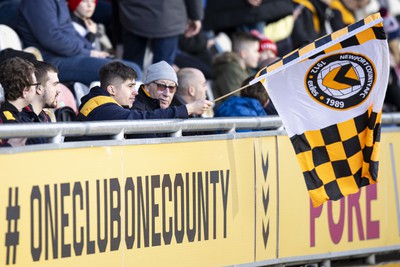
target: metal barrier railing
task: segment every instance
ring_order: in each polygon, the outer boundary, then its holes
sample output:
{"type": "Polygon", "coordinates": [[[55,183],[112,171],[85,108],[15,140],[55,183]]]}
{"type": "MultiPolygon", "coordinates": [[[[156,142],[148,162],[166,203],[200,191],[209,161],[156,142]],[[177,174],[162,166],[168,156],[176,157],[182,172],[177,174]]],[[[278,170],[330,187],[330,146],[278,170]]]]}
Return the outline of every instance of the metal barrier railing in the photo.
{"type": "Polygon", "coordinates": [[[123,121],[78,122],[56,123],[50,123],[4,124],[0,126],[0,138],[37,137],[48,137],[57,140],[57,137],[64,136],[82,136],[105,135],[112,136],[112,139],[121,140],[125,134],[160,133],[168,133],[172,136],[182,136],[182,132],[194,132],[198,131],[207,132],[235,132],[236,130],[257,129],[276,129],[282,126],[282,122],[278,116],[271,116],[267,117],[259,117],[245,118],[241,117],[223,118],[204,118],[183,120],[179,119],[147,120],[123,121]]]}
{"type": "MultiPolygon", "coordinates": [[[[241,130],[276,130],[282,126],[281,119],[277,116],[269,116],[265,117],[240,117],[218,118],[209,118],[189,119],[185,120],[179,119],[147,120],[125,121],[78,122],[56,123],[38,123],[16,124],[4,124],[0,126],[0,138],[37,137],[45,137],[52,138],[53,142],[57,142],[61,136],[81,136],[108,135],[115,140],[122,140],[125,134],[160,133],[167,133],[171,136],[181,136],[185,132],[194,132],[215,133],[216,131],[224,133],[232,133],[241,130]]],[[[400,124],[400,113],[386,113],[382,115],[382,125],[400,124]]]]}

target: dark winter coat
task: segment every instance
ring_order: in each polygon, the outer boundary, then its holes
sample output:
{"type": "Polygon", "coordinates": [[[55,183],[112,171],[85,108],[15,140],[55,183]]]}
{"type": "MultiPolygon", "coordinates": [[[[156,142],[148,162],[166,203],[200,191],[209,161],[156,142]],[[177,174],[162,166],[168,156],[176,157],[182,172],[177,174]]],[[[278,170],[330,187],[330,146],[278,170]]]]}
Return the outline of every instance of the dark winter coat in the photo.
{"type": "Polygon", "coordinates": [[[153,111],[156,109],[160,109],[160,102],[158,99],[154,99],[148,96],[144,91],[142,87],[140,87],[137,95],[133,104],[132,109],[142,111],[152,112],[153,111]]]}
{"type": "Polygon", "coordinates": [[[204,28],[207,30],[212,30],[216,31],[235,27],[247,24],[253,24],[259,22],[271,23],[289,15],[292,14],[293,8],[291,0],[263,0],[261,5],[257,7],[252,6],[245,0],[215,0],[211,1],[207,1],[206,11],[205,9],[204,28]]]}
{"type": "Polygon", "coordinates": [[[203,13],[202,0],[170,0],[166,1],[152,0],[120,0],[119,3],[119,10],[120,22],[125,29],[136,35],[148,38],[160,38],[176,36],[184,33],[187,22],[188,19],[195,20],[201,20],[203,17],[203,13]]]}
{"type": "MultiPolygon", "coordinates": [[[[24,108],[20,114],[21,117],[24,122],[43,123],[47,123],[51,122],[51,120],[49,116],[43,111],[42,110],[40,114],[39,112],[39,116],[34,112],[32,107],[33,106],[29,105],[24,108]]],[[[49,138],[41,137],[37,137],[39,138],[29,138],[26,143],[27,144],[40,144],[49,143],[49,138]]]]}
{"type": "MultiPolygon", "coordinates": [[[[213,80],[212,87],[214,98],[218,98],[236,89],[240,88],[242,83],[250,74],[249,72],[242,67],[240,63],[240,59],[238,55],[232,52],[227,52],[215,58],[212,68],[212,72],[213,80]]],[[[239,92],[235,94],[239,96],[239,92]]]]}

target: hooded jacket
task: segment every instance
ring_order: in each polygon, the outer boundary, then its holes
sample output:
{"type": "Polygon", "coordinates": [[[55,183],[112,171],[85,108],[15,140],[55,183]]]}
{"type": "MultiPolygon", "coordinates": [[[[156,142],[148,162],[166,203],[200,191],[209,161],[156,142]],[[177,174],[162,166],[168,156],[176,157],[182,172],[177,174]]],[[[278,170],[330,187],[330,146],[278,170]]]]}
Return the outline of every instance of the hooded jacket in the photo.
{"type": "MultiPolygon", "coordinates": [[[[232,52],[227,52],[217,56],[214,60],[212,67],[212,71],[213,81],[212,87],[214,98],[218,98],[236,89],[240,88],[242,83],[250,74],[250,72],[243,68],[240,62],[240,57],[236,53],[232,52]]],[[[239,95],[240,93],[238,92],[234,95],[239,95]]],[[[225,100],[224,98],[220,103],[225,100]]]]}

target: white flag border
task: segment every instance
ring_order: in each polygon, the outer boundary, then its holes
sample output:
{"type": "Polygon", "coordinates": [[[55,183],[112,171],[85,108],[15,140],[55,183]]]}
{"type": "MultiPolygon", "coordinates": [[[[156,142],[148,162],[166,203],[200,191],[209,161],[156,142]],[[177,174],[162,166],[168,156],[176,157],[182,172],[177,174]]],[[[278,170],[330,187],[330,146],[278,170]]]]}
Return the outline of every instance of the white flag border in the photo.
{"type": "Polygon", "coordinates": [[[321,46],[291,61],[284,65],[279,67],[256,78],[255,78],[249,82],[249,85],[252,85],[264,79],[293,65],[298,63],[299,62],[316,54],[328,48],[329,47],[341,42],[344,40],[349,38],[375,25],[383,21],[383,18],[379,18],[374,20],[346,34],[321,46]]]}

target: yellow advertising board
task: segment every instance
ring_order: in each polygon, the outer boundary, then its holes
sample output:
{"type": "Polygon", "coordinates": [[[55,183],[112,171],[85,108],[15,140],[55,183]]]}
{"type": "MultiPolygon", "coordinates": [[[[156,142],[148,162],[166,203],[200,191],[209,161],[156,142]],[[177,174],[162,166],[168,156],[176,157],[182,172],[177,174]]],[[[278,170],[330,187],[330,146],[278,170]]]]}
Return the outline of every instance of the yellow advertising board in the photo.
{"type": "MultiPolygon", "coordinates": [[[[125,151],[125,158],[124,173],[130,177],[135,177],[134,182],[137,191],[139,187],[139,176],[142,180],[142,187],[146,188],[145,179],[149,179],[150,197],[143,196],[143,202],[150,201],[150,215],[148,223],[149,231],[147,243],[145,238],[139,239],[139,231],[143,232],[143,225],[139,229],[140,220],[136,217],[136,226],[130,229],[137,229],[135,241],[127,250],[125,254],[125,262],[127,266],[137,263],[147,266],[155,266],[161,263],[166,266],[219,266],[228,265],[238,262],[248,262],[253,260],[254,208],[254,186],[252,169],[253,163],[252,159],[253,153],[252,139],[213,141],[189,143],[135,146],[125,151]]],[[[128,218],[132,218],[132,212],[129,212],[128,218]]],[[[134,205],[140,207],[139,202],[134,205]]]]}
{"type": "Polygon", "coordinates": [[[0,200],[0,266],[82,266],[86,264],[101,266],[159,266],[222,266],[254,263],[262,265],[283,262],[287,259],[299,257],[306,259],[315,256],[391,246],[398,247],[400,243],[400,213],[399,188],[400,133],[383,133],[381,139],[380,177],[378,184],[364,187],[356,194],[313,208],[290,141],[287,136],[276,136],[170,143],[72,148],[4,154],[0,154],[0,200]]]}
{"type": "Polygon", "coordinates": [[[399,185],[395,185],[399,170],[395,174],[392,167],[400,161],[400,133],[383,133],[381,139],[380,165],[379,183],[364,187],[356,194],[345,197],[338,201],[329,201],[316,208],[312,207],[302,174],[296,160],[291,143],[287,136],[278,136],[279,165],[279,257],[283,258],[319,254],[325,254],[355,250],[370,249],[400,244],[399,222],[400,224],[398,199],[399,185]]]}
{"type": "Polygon", "coordinates": [[[278,206],[278,188],[277,186],[278,178],[277,174],[276,137],[269,138],[260,138],[254,140],[254,168],[256,183],[255,201],[256,205],[255,230],[255,252],[256,254],[255,261],[263,261],[277,258],[278,224],[278,216],[277,212],[278,206]]]}
{"type": "Polygon", "coordinates": [[[380,237],[384,239],[384,245],[400,245],[400,196],[399,198],[400,190],[400,133],[396,132],[388,132],[381,135],[380,170],[378,185],[378,199],[382,199],[377,208],[379,212],[375,218],[379,219],[385,216],[386,220],[379,220],[379,231],[380,237]]]}
{"type": "Polygon", "coordinates": [[[161,264],[165,266],[221,266],[254,261],[254,144],[252,138],[246,139],[163,144],[97,147],[53,150],[0,155],[2,185],[0,189],[1,202],[0,207],[0,265],[29,266],[82,266],[86,264],[101,266],[152,266],[161,264]]]}

